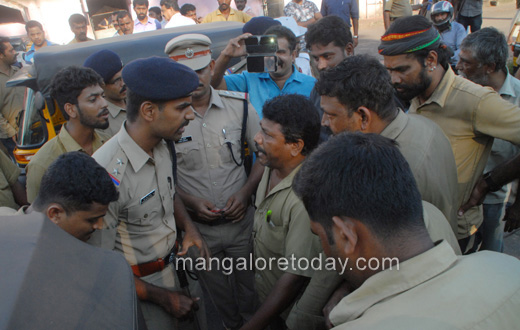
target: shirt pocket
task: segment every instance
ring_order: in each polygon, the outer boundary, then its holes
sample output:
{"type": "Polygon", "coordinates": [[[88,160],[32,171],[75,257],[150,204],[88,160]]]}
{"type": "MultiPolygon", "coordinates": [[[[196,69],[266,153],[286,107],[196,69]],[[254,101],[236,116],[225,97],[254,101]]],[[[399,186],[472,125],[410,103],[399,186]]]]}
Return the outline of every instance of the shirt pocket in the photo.
{"type": "MultiPolygon", "coordinates": [[[[127,231],[130,233],[140,232],[138,233],[153,231],[161,225],[162,219],[162,206],[158,190],[156,188],[154,195],[142,203],[128,207],[127,227],[127,231]]],[[[140,200],[149,195],[140,196],[140,200]]]]}
{"type": "Polygon", "coordinates": [[[269,255],[284,255],[285,247],[286,228],[283,226],[279,226],[274,224],[271,218],[271,222],[263,224],[262,228],[256,233],[255,238],[256,242],[261,244],[264,248],[270,252],[269,255]]]}
{"type": "Polygon", "coordinates": [[[177,165],[182,167],[186,169],[195,170],[200,170],[203,166],[202,157],[199,144],[195,141],[188,141],[190,142],[185,142],[175,145],[176,151],[177,161],[177,165]]]}
{"type": "Polygon", "coordinates": [[[226,137],[222,136],[219,136],[219,140],[221,147],[219,153],[222,163],[230,163],[234,162],[233,159],[233,155],[236,162],[241,163],[241,147],[240,143],[241,137],[241,130],[232,130],[226,133],[226,137]],[[229,143],[231,143],[231,149],[230,151],[229,143]],[[232,156],[231,151],[233,154],[232,156]]]}

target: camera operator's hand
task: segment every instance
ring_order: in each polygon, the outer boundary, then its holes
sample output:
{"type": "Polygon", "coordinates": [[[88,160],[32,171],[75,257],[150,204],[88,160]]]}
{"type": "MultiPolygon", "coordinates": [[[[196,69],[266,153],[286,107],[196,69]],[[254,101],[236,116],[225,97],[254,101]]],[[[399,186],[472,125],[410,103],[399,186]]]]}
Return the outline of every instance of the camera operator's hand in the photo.
{"type": "Polygon", "coordinates": [[[253,35],[249,33],[245,33],[235,38],[231,39],[228,43],[226,47],[221,53],[225,56],[232,57],[236,57],[245,56],[246,54],[246,49],[244,40],[253,35]]]}

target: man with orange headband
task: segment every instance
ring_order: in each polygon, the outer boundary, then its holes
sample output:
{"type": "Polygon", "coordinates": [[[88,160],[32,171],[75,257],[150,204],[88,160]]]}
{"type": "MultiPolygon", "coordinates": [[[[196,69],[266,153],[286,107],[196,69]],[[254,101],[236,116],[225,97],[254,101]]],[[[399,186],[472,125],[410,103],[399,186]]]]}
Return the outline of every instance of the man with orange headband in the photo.
{"type": "MultiPolygon", "coordinates": [[[[461,77],[455,75],[449,64],[452,51],[442,43],[438,32],[427,19],[421,16],[413,16],[396,20],[382,37],[378,52],[384,56],[384,63],[391,76],[391,81],[399,97],[410,102],[409,112],[421,114],[437,123],[441,127],[451,143],[457,167],[459,188],[459,206],[467,201],[475,184],[483,172],[494,138],[499,138],[516,144],[520,144],[520,108],[504,100],[496,93],[461,77]]],[[[483,220],[482,207],[475,206],[466,210],[459,210],[457,239],[463,253],[471,253],[477,250],[481,241],[480,234],[476,232],[483,220]]],[[[489,177],[489,186],[495,186],[489,177]]]]}

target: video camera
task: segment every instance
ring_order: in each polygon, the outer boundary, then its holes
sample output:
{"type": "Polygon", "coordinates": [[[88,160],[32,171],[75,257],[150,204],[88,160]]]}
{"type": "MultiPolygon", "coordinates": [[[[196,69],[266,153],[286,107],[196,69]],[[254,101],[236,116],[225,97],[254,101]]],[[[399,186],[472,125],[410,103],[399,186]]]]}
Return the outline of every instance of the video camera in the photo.
{"type": "Polygon", "coordinates": [[[277,70],[277,60],[276,53],[278,49],[277,36],[275,35],[256,35],[245,39],[246,50],[247,54],[247,72],[273,72],[277,70]]]}

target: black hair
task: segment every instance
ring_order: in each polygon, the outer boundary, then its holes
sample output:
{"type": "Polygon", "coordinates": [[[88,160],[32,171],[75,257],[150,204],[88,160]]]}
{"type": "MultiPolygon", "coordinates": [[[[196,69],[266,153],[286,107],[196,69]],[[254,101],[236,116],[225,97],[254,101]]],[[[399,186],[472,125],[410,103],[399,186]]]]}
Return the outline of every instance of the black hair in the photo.
{"type": "Polygon", "coordinates": [[[70,66],[62,69],[54,75],[51,81],[50,86],[51,95],[57,102],[62,111],[66,121],[70,118],[64,110],[64,105],[68,103],[77,105],[79,96],[85,88],[97,85],[103,86],[104,85],[102,77],[97,72],[90,68],[73,66],[70,66]]]}
{"type": "Polygon", "coordinates": [[[124,19],[122,18],[129,17],[132,21],[132,18],[129,12],[124,10],[120,11],[119,11],[117,15],[117,19],[119,22],[119,19],[124,19]]]}
{"type": "Polygon", "coordinates": [[[75,13],[77,14],[72,14],[69,18],[69,20],[68,20],[70,28],[73,28],[73,24],[82,24],[82,23],[86,24],[88,23],[86,18],[84,15],[75,13]]]}
{"type": "Polygon", "coordinates": [[[392,119],[396,112],[396,108],[393,99],[394,88],[391,83],[390,75],[384,66],[375,58],[365,55],[349,56],[335,67],[321,72],[316,88],[319,94],[337,98],[340,103],[348,108],[349,116],[362,105],[373,111],[383,120],[392,119]]]}
{"type": "Polygon", "coordinates": [[[179,7],[178,2],[177,0],[161,0],[160,2],[160,6],[164,6],[168,9],[172,8],[176,11],[179,11],[179,7]]]}
{"type": "Polygon", "coordinates": [[[291,143],[295,143],[300,139],[304,142],[304,146],[301,152],[302,155],[308,155],[318,144],[321,122],[317,111],[312,102],[307,97],[296,94],[287,94],[278,96],[266,102],[263,107],[263,117],[269,120],[280,124],[286,142],[291,143]]]}
{"type": "Polygon", "coordinates": [[[462,42],[460,48],[471,52],[473,56],[480,64],[485,65],[495,64],[495,72],[501,70],[507,73],[507,60],[509,55],[509,51],[505,35],[493,27],[486,27],[468,35],[462,42]]]}
{"type": "Polygon", "coordinates": [[[155,14],[159,16],[157,17],[162,17],[161,9],[159,7],[155,6],[149,8],[149,12],[151,11],[155,13],[155,14]]]}
{"type": "Polygon", "coordinates": [[[134,92],[127,87],[126,113],[126,117],[129,122],[135,122],[138,117],[140,108],[142,103],[146,101],[159,105],[158,106],[159,111],[162,111],[166,102],[162,101],[155,100],[151,100],[150,98],[142,96],[134,92]]]}
{"type": "Polygon", "coordinates": [[[29,33],[29,29],[32,28],[37,27],[41,29],[43,32],[43,27],[41,23],[37,21],[33,20],[29,20],[25,25],[25,29],[27,33],[29,33]]]}
{"type": "Polygon", "coordinates": [[[332,42],[336,47],[345,48],[349,43],[353,43],[352,35],[346,22],[338,16],[326,16],[309,26],[305,35],[305,43],[309,49],[314,45],[318,44],[324,46],[325,46],[332,42]]]}
{"type": "Polygon", "coordinates": [[[284,38],[288,41],[289,47],[289,48],[291,52],[295,50],[298,43],[298,40],[292,31],[286,27],[280,25],[271,26],[271,27],[265,31],[265,35],[276,35],[278,39],[279,38],[284,38]]]}
{"type": "Polygon", "coordinates": [[[149,7],[149,3],[148,0],[134,0],[133,3],[133,8],[134,8],[138,5],[144,5],[148,8],[149,7]]]}
{"type": "Polygon", "coordinates": [[[192,4],[186,3],[180,8],[180,12],[182,15],[186,15],[189,11],[195,11],[196,9],[196,7],[192,4]]]}
{"type": "MultiPolygon", "coordinates": [[[[415,15],[399,18],[393,22],[385,33],[385,35],[392,34],[399,34],[424,30],[432,28],[432,23],[422,15],[415,15]]],[[[433,48],[429,47],[407,54],[407,56],[416,58],[419,63],[424,67],[426,66],[425,61],[431,51],[435,51],[438,57],[437,62],[447,71],[449,67],[451,58],[453,55],[453,50],[442,43],[438,46],[433,48]]]]}
{"type": "Polygon", "coordinates": [[[89,210],[94,202],[103,205],[108,205],[110,202],[117,201],[119,194],[107,171],[91,157],[82,152],[76,151],[62,154],[49,166],[42,178],[39,192],[33,204],[34,209],[38,211],[43,211],[50,203],[57,203],[61,205],[67,214],[77,211],[85,211],[89,210]]]}
{"type": "Polygon", "coordinates": [[[408,164],[393,140],[376,134],[352,133],[345,132],[333,137],[324,143],[307,158],[293,180],[292,189],[302,200],[311,220],[321,224],[325,230],[330,243],[334,244],[332,237],[332,217],[336,216],[353,218],[361,222],[369,228],[373,234],[384,242],[400,244],[399,237],[406,232],[414,232],[419,228],[424,228],[421,198],[414,177],[408,164]]]}
{"type": "Polygon", "coordinates": [[[10,43],[10,39],[7,37],[0,36],[0,53],[5,55],[5,52],[7,48],[5,44],[6,43],[10,43]]]}

